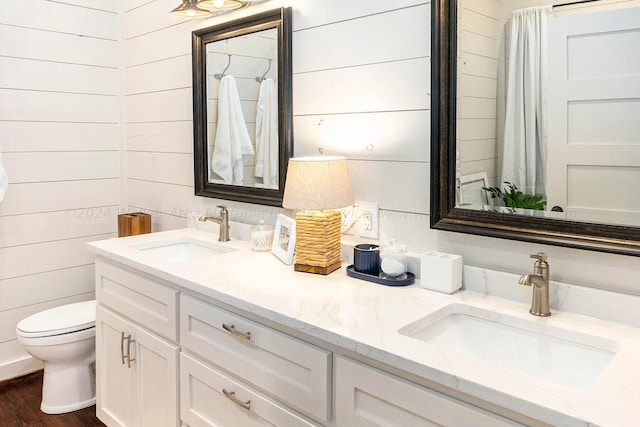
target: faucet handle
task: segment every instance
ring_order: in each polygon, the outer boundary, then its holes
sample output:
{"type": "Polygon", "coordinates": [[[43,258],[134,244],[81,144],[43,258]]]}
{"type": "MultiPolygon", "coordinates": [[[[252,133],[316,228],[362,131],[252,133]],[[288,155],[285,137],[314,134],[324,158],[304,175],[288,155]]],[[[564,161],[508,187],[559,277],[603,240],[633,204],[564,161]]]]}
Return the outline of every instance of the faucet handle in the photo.
{"type": "Polygon", "coordinates": [[[539,253],[530,255],[530,258],[539,260],[540,261],[546,261],[548,257],[546,253],[541,252],[539,253]]]}
{"type": "Polygon", "coordinates": [[[221,213],[226,212],[228,212],[227,207],[224,205],[216,205],[218,206],[216,207],[221,209],[221,213]]]}

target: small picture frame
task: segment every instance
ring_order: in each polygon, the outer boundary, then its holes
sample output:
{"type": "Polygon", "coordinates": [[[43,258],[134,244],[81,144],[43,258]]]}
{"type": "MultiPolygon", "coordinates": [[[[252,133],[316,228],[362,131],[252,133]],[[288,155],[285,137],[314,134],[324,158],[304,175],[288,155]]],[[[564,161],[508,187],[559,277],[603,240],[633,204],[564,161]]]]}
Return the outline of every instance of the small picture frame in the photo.
{"type": "Polygon", "coordinates": [[[459,186],[457,191],[458,203],[459,206],[470,205],[483,206],[489,204],[487,193],[483,188],[488,186],[488,175],[486,171],[472,174],[459,177],[459,186]]]}
{"type": "Polygon", "coordinates": [[[296,235],[295,230],[295,220],[283,214],[278,214],[274,232],[272,247],[272,253],[284,263],[290,266],[293,262],[295,245],[295,239],[296,235]]]}

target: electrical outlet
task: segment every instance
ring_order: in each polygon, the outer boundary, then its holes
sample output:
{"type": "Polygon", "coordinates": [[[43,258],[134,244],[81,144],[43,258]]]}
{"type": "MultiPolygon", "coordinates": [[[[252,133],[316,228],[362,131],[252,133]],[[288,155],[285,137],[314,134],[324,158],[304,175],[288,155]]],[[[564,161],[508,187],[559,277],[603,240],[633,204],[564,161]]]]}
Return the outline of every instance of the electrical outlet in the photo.
{"type": "Polygon", "coordinates": [[[341,233],[347,235],[353,235],[355,227],[353,227],[354,223],[356,219],[354,212],[354,206],[344,208],[340,209],[342,218],[341,219],[341,233]]]}
{"type": "Polygon", "coordinates": [[[370,202],[356,202],[356,211],[355,216],[358,221],[358,236],[377,240],[379,237],[379,210],[378,203],[370,202]]]}
{"type": "Polygon", "coordinates": [[[362,210],[361,212],[361,216],[362,226],[361,235],[364,231],[364,233],[371,232],[373,228],[372,221],[372,212],[369,210],[362,210]]]}

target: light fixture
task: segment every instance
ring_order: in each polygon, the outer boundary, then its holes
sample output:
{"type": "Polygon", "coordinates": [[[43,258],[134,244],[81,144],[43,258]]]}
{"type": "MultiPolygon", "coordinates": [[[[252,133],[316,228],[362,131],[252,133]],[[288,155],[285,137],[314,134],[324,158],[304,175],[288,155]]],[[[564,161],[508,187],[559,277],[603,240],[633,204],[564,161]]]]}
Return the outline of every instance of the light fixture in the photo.
{"type": "Polygon", "coordinates": [[[294,270],[313,273],[328,274],[341,267],[340,247],[341,225],[341,213],[338,209],[352,205],[354,201],[349,179],[346,159],[342,157],[321,156],[293,158],[289,160],[283,203],[283,207],[300,211],[296,213],[296,244],[294,270]]]}
{"type": "Polygon", "coordinates": [[[197,0],[182,0],[182,4],[177,7],[169,13],[175,16],[190,18],[199,17],[210,16],[211,12],[207,10],[200,8],[197,4],[197,0]]]}
{"type": "Polygon", "coordinates": [[[233,0],[199,0],[198,3],[198,7],[214,12],[219,11],[228,11],[248,7],[249,3],[245,1],[233,0]]]}

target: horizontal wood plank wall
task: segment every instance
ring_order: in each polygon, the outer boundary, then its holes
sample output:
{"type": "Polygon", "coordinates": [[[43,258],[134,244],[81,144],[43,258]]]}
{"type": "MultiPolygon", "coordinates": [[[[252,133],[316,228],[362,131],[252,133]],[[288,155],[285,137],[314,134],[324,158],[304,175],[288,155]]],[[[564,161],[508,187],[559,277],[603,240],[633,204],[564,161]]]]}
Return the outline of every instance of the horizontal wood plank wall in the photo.
{"type": "MultiPolygon", "coordinates": [[[[184,217],[194,211],[213,211],[220,201],[193,196],[193,151],[191,89],[191,31],[282,6],[292,6],[294,17],[293,27],[294,149],[296,156],[315,155],[320,147],[327,154],[345,155],[348,159],[354,193],[357,200],[379,202],[381,210],[381,239],[395,237],[418,250],[426,245],[428,231],[430,100],[430,2],[423,0],[371,1],[308,0],[270,1],[230,14],[197,20],[181,20],[166,13],[175,6],[173,0],[157,0],[125,6],[125,42],[127,178],[127,201],[130,208],[148,211],[154,216],[154,231],[185,226],[184,217]]],[[[225,202],[230,208],[232,219],[274,221],[279,209],[241,203],[225,202]]]]}
{"type": "Polygon", "coordinates": [[[36,312],[63,304],[94,298],[93,258],[85,248],[86,242],[115,236],[119,201],[117,18],[116,0],[68,0],[64,2],[35,0],[28,2],[11,2],[4,5],[0,17],[0,123],[2,159],[11,183],[0,208],[0,380],[32,371],[39,364],[29,357],[15,339],[15,326],[18,321],[36,312]]]}
{"type": "Polygon", "coordinates": [[[499,0],[464,0],[459,3],[459,11],[458,22],[460,30],[459,34],[458,71],[458,116],[459,174],[466,175],[485,171],[492,185],[498,179],[498,128],[497,113],[499,57],[502,47],[500,38],[502,22],[502,6],[499,0]]]}
{"type": "MultiPolygon", "coordinates": [[[[527,243],[429,230],[428,203],[429,110],[415,107],[413,97],[404,104],[395,102],[397,110],[387,111],[371,107],[352,108],[358,97],[370,97],[372,90],[395,83],[383,79],[374,71],[394,66],[394,62],[418,62],[424,55],[409,53],[393,56],[406,47],[384,45],[379,33],[386,33],[395,40],[404,36],[396,33],[412,32],[412,45],[422,43],[422,50],[428,52],[429,21],[404,26],[396,19],[405,8],[431,7],[426,0],[269,0],[238,12],[201,20],[181,20],[166,13],[177,5],[176,0],[125,0],[124,48],[127,93],[141,95],[140,91],[175,91],[180,101],[180,90],[191,91],[190,58],[191,30],[282,6],[292,6],[294,11],[294,79],[295,155],[316,154],[320,141],[327,152],[341,153],[348,156],[357,199],[381,202],[381,239],[395,237],[415,252],[433,250],[464,255],[465,263],[503,270],[507,267],[514,272],[529,271],[529,253],[544,250],[557,260],[553,274],[565,280],[637,294],[637,259],[542,245],[534,247],[527,243]],[[362,92],[343,102],[352,109],[328,113],[325,109],[328,99],[322,97],[322,108],[309,97],[316,89],[302,86],[306,79],[330,92],[332,72],[341,72],[348,76],[348,68],[358,69],[362,78],[373,82],[375,73],[378,86],[362,87],[362,92]],[[352,32],[347,40],[336,42],[331,30],[349,22],[359,25],[367,20],[381,26],[362,33],[352,32]],[[299,46],[305,38],[305,33],[327,38],[329,47],[317,47],[317,51],[302,50],[299,46]],[[362,58],[359,50],[368,37],[381,45],[373,58],[362,58]],[[145,89],[129,80],[136,67],[141,67],[137,75],[162,84],[145,89]],[[584,265],[597,265],[606,270],[606,275],[596,275],[584,265]],[[341,141],[331,138],[322,138],[318,128],[330,135],[351,135],[341,141]],[[372,140],[373,150],[361,150],[361,140],[372,140]],[[326,70],[322,62],[332,60],[334,53],[340,59],[326,70]],[[168,68],[185,67],[169,75],[163,71],[165,63],[168,68]],[[415,175],[405,169],[409,164],[421,169],[415,175]],[[147,67],[154,67],[162,76],[152,76],[147,67]],[[417,151],[416,162],[410,163],[414,156],[405,147],[417,151]],[[316,126],[321,118],[325,118],[321,126],[316,126]],[[320,75],[313,79],[304,74],[320,75]],[[356,141],[350,146],[343,140],[356,141]]],[[[167,97],[165,108],[176,111],[171,119],[135,123],[125,119],[128,169],[133,170],[135,161],[146,165],[125,181],[129,204],[138,209],[148,209],[154,216],[154,230],[185,227],[185,216],[194,211],[213,211],[220,200],[193,197],[193,187],[185,176],[193,146],[190,105],[187,111],[178,111],[167,97]],[[172,172],[160,170],[147,154],[164,153],[168,158],[156,157],[164,166],[167,161],[183,171],[176,180],[172,172]],[[143,152],[136,160],[132,152],[143,152]],[[153,177],[163,173],[170,179],[153,177]]],[[[240,203],[229,203],[232,219],[256,222],[261,218],[273,223],[278,209],[240,203]]],[[[495,122],[479,126],[486,135],[495,135],[495,122]]],[[[640,1],[603,0],[595,3],[622,5],[640,1]]],[[[517,3],[525,7],[524,0],[509,0],[515,7],[517,3]]],[[[421,85],[413,80],[407,80],[406,85],[421,85]]],[[[429,67],[424,66],[424,75],[429,74],[429,67]]]]}

